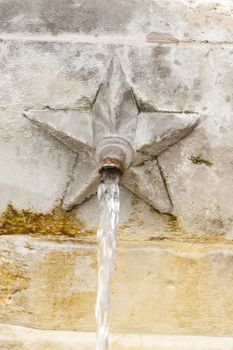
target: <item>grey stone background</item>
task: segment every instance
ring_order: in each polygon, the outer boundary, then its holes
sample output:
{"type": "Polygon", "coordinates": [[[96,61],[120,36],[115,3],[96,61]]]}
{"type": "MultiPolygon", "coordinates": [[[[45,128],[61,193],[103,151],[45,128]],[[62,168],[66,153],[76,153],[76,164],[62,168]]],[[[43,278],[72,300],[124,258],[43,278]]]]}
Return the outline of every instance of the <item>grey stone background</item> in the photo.
{"type": "Polygon", "coordinates": [[[182,227],[188,232],[226,234],[229,239],[232,234],[233,199],[232,194],[232,76],[232,5],[227,0],[222,4],[210,1],[145,1],[98,2],[84,1],[35,1],[0,1],[1,20],[0,67],[1,72],[0,91],[0,123],[1,161],[0,182],[1,194],[0,207],[3,211],[10,200],[18,208],[30,208],[40,211],[49,211],[62,196],[74,161],[74,154],[21,116],[23,111],[33,109],[75,109],[92,104],[111,57],[115,52],[119,55],[125,74],[135,93],[139,107],[158,111],[191,111],[200,113],[202,121],[193,134],[159,156],[159,162],[166,175],[169,192],[174,206],[173,214],[178,218],[182,227]],[[191,160],[196,158],[208,161],[196,163],[191,160]]]}
{"type": "MultiPolygon", "coordinates": [[[[118,234],[119,246],[112,295],[112,332],[146,333],[145,338],[137,336],[139,346],[145,346],[146,350],[176,349],[193,350],[203,343],[203,349],[232,350],[233,318],[232,287],[233,187],[233,117],[232,112],[233,92],[233,1],[192,0],[129,0],[125,1],[51,0],[0,0],[0,209],[3,214],[9,202],[17,209],[29,209],[35,212],[47,213],[57,206],[64,194],[75,159],[75,154],[55,139],[22,116],[25,111],[49,108],[55,110],[88,108],[92,105],[112,55],[118,54],[128,81],[132,87],[140,109],[163,112],[194,112],[200,114],[201,122],[191,134],[161,154],[158,161],[166,179],[168,189],[173,205],[173,217],[157,212],[126,190],[121,191],[121,220],[118,234]],[[165,334],[160,343],[149,334],[165,334]],[[193,335],[196,341],[181,337],[193,335]]],[[[13,236],[1,235],[0,274],[0,349],[71,350],[77,347],[70,339],[70,331],[95,331],[94,312],[96,282],[95,237],[75,237],[35,235],[27,232],[13,236]]],[[[97,198],[93,197],[72,211],[86,228],[95,230],[98,220],[97,198]]],[[[112,342],[112,350],[124,349],[131,344],[135,350],[137,345],[126,336],[112,342]]],[[[94,348],[82,334],[76,333],[79,350],[94,348]]]]}

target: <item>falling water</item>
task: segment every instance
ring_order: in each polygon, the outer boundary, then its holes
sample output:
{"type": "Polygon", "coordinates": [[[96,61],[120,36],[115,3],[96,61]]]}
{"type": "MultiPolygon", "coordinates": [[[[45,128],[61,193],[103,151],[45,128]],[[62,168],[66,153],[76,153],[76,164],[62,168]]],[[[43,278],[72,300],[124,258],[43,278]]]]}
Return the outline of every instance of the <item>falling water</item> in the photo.
{"type": "Polygon", "coordinates": [[[118,222],[119,210],[119,187],[120,173],[117,168],[107,168],[101,171],[101,179],[98,190],[98,196],[100,207],[100,218],[99,227],[97,232],[98,248],[98,286],[96,306],[97,334],[97,350],[108,350],[109,326],[109,317],[110,295],[110,287],[111,277],[114,267],[114,263],[116,243],[115,233],[118,222]]]}

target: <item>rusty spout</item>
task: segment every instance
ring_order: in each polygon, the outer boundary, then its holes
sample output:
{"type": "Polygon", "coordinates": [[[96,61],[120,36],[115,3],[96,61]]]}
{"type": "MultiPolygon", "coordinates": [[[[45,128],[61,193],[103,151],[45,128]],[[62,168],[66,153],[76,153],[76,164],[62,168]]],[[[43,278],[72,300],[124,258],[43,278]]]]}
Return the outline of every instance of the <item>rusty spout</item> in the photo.
{"type": "Polygon", "coordinates": [[[122,175],[124,171],[124,165],[122,161],[118,159],[108,157],[103,159],[100,165],[99,171],[101,178],[100,177],[100,182],[103,182],[106,177],[116,177],[116,176],[120,178],[122,175]]]}

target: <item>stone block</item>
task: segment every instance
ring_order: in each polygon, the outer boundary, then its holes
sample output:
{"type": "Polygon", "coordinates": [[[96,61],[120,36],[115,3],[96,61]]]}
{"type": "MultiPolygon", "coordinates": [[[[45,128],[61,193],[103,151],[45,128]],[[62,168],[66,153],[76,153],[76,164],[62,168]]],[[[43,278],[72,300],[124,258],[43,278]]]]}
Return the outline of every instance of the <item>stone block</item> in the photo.
{"type": "Polygon", "coordinates": [[[189,42],[193,40],[206,41],[232,41],[233,36],[232,23],[232,14],[233,8],[230,0],[226,0],[222,2],[204,1],[197,1],[191,2],[187,0],[156,0],[158,1],[147,0],[144,4],[135,0],[130,0],[119,2],[116,0],[100,0],[96,1],[92,0],[78,1],[73,0],[65,3],[61,0],[37,0],[32,2],[28,0],[23,2],[19,0],[1,0],[0,5],[0,11],[1,15],[0,22],[0,31],[3,33],[16,33],[49,34],[53,36],[70,33],[84,35],[83,34],[113,36],[120,36],[124,42],[126,36],[131,36],[131,40],[151,43],[161,41],[174,42],[181,40],[189,42]]]}
{"type": "MultiPolygon", "coordinates": [[[[216,244],[187,243],[167,241],[145,243],[119,243],[117,251],[116,266],[112,282],[110,328],[112,332],[194,335],[232,336],[233,332],[232,322],[233,318],[232,282],[233,271],[232,266],[233,252],[231,244],[216,244]]],[[[1,306],[0,322],[41,329],[89,331],[95,331],[94,309],[95,305],[97,272],[96,267],[96,247],[92,244],[78,243],[73,239],[63,240],[59,238],[48,240],[22,235],[0,237],[1,248],[0,263],[1,291],[0,308],[1,306]]]]}

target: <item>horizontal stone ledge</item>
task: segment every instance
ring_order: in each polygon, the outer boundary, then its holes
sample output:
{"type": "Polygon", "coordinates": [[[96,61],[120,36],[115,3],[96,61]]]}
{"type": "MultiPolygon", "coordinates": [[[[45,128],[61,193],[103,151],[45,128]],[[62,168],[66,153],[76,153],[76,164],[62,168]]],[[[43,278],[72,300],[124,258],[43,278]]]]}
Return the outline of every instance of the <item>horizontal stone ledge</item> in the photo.
{"type": "Polygon", "coordinates": [[[76,43],[83,43],[111,45],[138,46],[156,46],[159,44],[166,44],[197,45],[233,45],[233,40],[200,40],[196,39],[188,40],[182,40],[171,37],[171,38],[161,35],[160,37],[159,33],[153,41],[147,40],[146,36],[142,34],[132,35],[124,35],[126,36],[112,34],[106,35],[93,35],[72,33],[58,34],[60,35],[44,34],[10,33],[0,33],[0,41],[19,41],[28,42],[47,42],[76,43]]]}
{"type": "MultiPolygon", "coordinates": [[[[0,324],[0,342],[1,350],[15,349],[26,350],[92,350],[95,348],[96,334],[92,332],[53,331],[39,330],[24,327],[0,324]]],[[[139,350],[201,350],[233,350],[233,337],[216,337],[194,336],[179,336],[148,334],[110,334],[110,346],[109,350],[126,350],[130,349],[139,350]]]]}
{"type": "Polygon", "coordinates": [[[122,2],[104,0],[97,2],[93,0],[85,0],[81,2],[70,2],[64,3],[59,1],[37,0],[30,2],[25,6],[18,0],[13,0],[10,2],[5,0],[0,2],[0,31],[9,32],[28,33],[53,34],[54,36],[65,33],[73,33],[99,35],[103,35],[115,33],[121,35],[133,35],[138,36],[139,32],[146,36],[148,41],[153,41],[160,37],[166,38],[172,40],[173,38],[187,40],[195,39],[202,40],[232,40],[233,35],[232,30],[232,4],[230,0],[226,0],[221,2],[206,1],[170,0],[148,0],[146,4],[133,0],[129,0],[122,2]]]}

